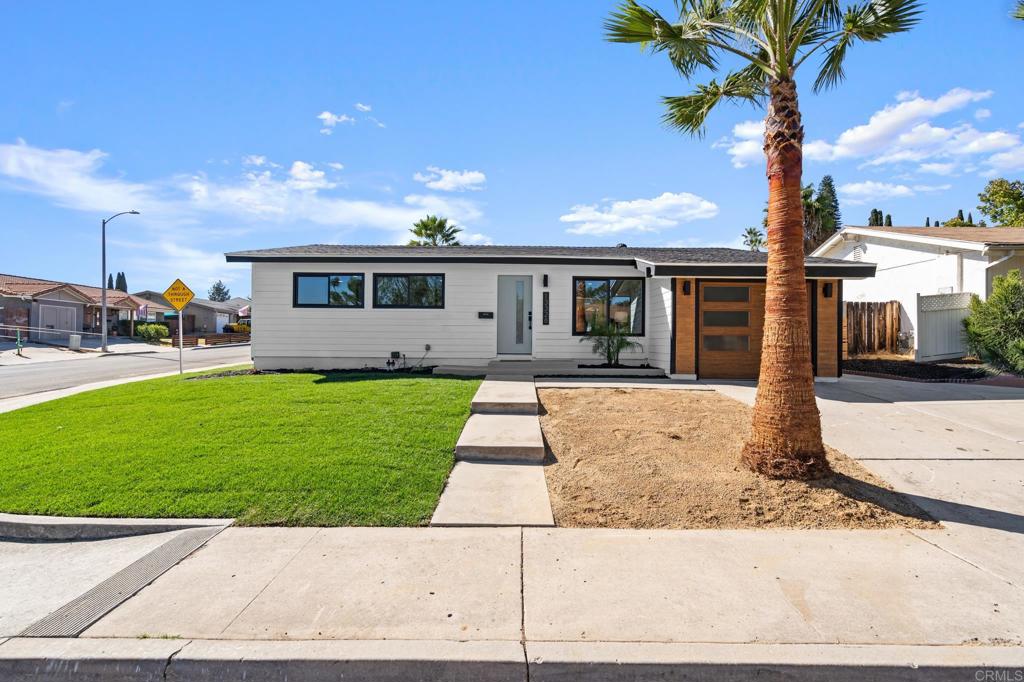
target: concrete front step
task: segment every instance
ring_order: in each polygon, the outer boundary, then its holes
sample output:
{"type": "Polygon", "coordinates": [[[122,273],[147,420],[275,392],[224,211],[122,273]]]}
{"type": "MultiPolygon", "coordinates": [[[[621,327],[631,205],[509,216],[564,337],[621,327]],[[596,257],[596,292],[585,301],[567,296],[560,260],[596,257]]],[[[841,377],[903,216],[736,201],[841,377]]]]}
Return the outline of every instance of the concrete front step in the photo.
{"type": "Polygon", "coordinates": [[[459,461],[454,465],[431,521],[430,526],[553,526],[554,522],[542,464],[459,461]]]}
{"type": "Polygon", "coordinates": [[[538,402],[533,377],[521,375],[488,375],[480,386],[471,403],[472,412],[478,414],[519,414],[534,415],[538,414],[538,402]]]}
{"type": "Polygon", "coordinates": [[[455,447],[456,458],[460,460],[483,460],[541,462],[546,454],[539,419],[536,415],[497,414],[472,414],[467,422],[455,447]]]}

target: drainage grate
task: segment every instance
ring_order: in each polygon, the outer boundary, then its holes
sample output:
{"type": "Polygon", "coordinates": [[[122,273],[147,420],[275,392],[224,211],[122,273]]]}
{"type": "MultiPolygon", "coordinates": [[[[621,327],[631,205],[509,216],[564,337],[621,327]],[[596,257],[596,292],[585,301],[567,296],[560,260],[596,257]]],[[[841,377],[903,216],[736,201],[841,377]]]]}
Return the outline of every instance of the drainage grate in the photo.
{"type": "Polygon", "coordinates": [[[76,637],[98,620],[145,587],[223,530],[226,526],[196,528],[182,531],[176,536],[86,592],[30,626],[20,633],[20,637],[76,637]]]}

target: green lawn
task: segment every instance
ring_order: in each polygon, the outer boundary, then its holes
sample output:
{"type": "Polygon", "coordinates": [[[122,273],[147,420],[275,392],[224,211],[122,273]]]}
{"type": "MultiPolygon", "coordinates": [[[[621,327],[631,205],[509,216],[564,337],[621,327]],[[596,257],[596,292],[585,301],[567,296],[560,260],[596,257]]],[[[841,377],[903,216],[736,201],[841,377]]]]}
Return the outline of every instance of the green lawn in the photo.
{"type": "Polygon", "coordinates": [[[469,414],[470,402],[480,380],[408,375],[298,373],[273,375],[251,375],[190,380],[177,377],[143,381],[77,395],[0,415],[0,511],[36,514],[141,517],[234,517],[245,525],[419,525],[429,520],[453,461],[453,447],[469,414]]]}

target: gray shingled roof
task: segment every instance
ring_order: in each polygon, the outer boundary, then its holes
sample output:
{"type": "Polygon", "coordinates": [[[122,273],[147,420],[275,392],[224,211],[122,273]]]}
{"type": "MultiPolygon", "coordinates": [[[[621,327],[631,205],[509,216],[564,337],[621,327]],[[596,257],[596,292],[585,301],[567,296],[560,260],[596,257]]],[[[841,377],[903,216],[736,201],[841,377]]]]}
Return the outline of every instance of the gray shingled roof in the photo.
{"type": "MultiPolygon", "coordinates": [[[[343,259],[416,258],[460,258],[490,260],[499,260],[503,258],[546,258],[601,259],[631,261],[637,259],[656,264],[759,264],[767,262],[767,253],[739,249],[721,248],[614,247],[566,246],[487,246],[477,245],[433,247],[390,245],[337,245],[316,244],[310,245],[231,252],[225,254],[229,261],[272,260],[285,260],[301,258],[343,259]]],[[[851,265],[849,261],[827,258],[809,257],[805,260],[810,264],[836,264],[851,265]]]]}

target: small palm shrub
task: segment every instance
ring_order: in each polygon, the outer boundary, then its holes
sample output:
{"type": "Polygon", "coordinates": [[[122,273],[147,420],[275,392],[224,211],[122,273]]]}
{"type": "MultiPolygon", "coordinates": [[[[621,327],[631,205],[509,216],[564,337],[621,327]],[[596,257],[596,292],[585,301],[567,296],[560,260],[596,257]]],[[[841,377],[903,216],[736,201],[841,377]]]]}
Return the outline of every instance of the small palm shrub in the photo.
{"type": "Polygon", "coordinates": [[[150,342],[169,337],[169,330],[166,325],[158,324],[143,324],[136,327],[136,333],[145,341],[150,342]]]}
{"type": "Polygon", "coordinates": [[[1020,374],[1024,374],[1024,281],[1019,270],[1011,270],[1004,276],[994,277],[992,292],[988,299],[982,302],[976,295],[972,298],[969,315],[964,321],[968,343],[972,351],[985,360],[1020,374]]]}
{"type": "Polygon", "coordinates": [[[618,365],[621,352],[629,350],[643,350],[642,344],[630,338],[628,330],[624,326],[604,320],[599,320],[594,322],[587,336],[580,339],[580,343],[589,342],[592,346],[592,352],[596,355],[604,357],[607,364],[612,365],[618,365]]]}

